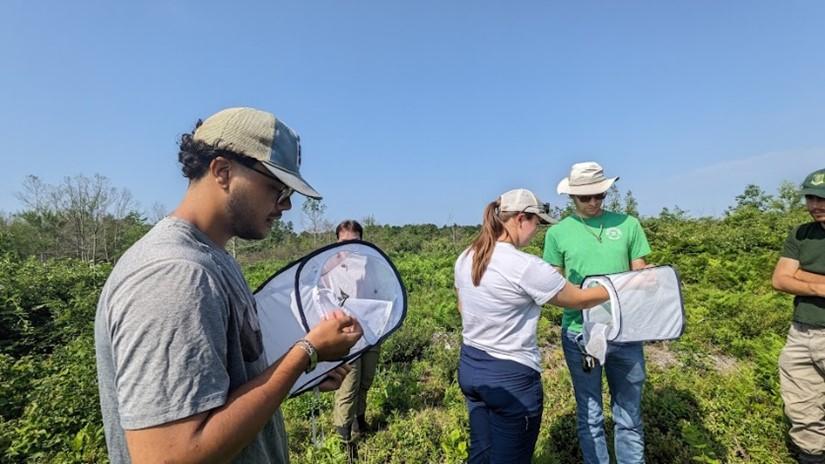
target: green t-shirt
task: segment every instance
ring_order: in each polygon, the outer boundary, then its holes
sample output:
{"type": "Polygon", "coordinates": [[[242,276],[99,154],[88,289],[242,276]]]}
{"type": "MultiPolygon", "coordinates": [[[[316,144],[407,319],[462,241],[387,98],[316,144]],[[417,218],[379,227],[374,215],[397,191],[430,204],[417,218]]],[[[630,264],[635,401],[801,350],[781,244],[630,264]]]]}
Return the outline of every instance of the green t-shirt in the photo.
{"type": "MultiPolygon", "coordinates": [[[[604,211],[602,215],[592,218],[583,219],[576,216],[569,216],[556,225],[549,228],[546,234],[543,259],[552,265],[564,268],[566,278],[572,283],[578,285],[588,276],[617,273],[630,270],[631,261],[646,256],[651,250],[642,227],[637,219],[627,215],[604,211]]],[[[572,332],[582,332],[582,311],[565,308],[561,326],[572,332]]]]}
{"type": "MultiPolygon", "coordinates": [[[[785,242],[781,256],[799,261],[800,269],[808,272],[825,275],[825,229],[816,221],[798,226],[790,233],[785,242]]],[[[825,327],[825,298],[812,296],[796,296],[794,300],[794,308],[793,321],[817,326],[825,327]]]]}

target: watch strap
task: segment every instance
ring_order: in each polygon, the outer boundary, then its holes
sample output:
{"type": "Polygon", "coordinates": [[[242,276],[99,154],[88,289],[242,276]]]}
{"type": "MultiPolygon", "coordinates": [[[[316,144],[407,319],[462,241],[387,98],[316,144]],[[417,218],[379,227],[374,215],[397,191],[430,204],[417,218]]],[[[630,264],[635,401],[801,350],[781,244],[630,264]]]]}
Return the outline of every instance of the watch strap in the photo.
{"type": "Polygon", "coordinates": [[[317,350],[313,344],[305,339],[300,339],[293,345],[300,347],[307,355],[309,359],[309,362],[305,370],[305,374],[311,371],[317,366],[318,359],[317,350]]]}

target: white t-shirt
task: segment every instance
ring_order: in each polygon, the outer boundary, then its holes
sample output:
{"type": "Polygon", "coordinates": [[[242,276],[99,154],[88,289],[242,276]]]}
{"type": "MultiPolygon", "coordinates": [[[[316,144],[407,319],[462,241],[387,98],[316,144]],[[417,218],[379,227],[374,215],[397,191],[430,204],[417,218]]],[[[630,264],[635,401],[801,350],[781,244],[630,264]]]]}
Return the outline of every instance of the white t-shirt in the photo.
{"type": "Polygon", "coordinates": [[[564,288],[566,281],[553,267],[538,257],[518,250],[511,243],[497,242],[488,266],[477,288],[472,281],[472,250],[467,250],[460,255],[455,265],[455,285],[460,299],[463,328],[463,343],[484,351],[495,358],[511,360],[541,371],[540,357],[537,345],[536,334],[540,307],[564,288]]]}

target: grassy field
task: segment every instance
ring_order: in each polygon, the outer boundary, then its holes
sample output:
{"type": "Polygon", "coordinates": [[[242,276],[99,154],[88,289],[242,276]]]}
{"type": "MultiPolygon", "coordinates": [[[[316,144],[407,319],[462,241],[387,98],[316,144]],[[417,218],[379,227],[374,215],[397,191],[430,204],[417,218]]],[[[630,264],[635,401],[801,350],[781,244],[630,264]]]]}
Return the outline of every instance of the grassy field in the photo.
{"type": "MultiPolygon", "coordinates": [[[[769,277],[788,229],[807,218],[802,210],[784,211],[743,206],[720,218],[695,219],[668,212],[642,221],[654,250],[650,262],[675,265],[681,273],[688,320],[686,334],[678,341],[650,344],[646,348],[648,377],[643,400],[647,463],[792,463],[778,388],[777,360],[791,316],[791,298],[771,290],[769,277]]],[[[111,266],[64,259],[39,259],[5,252],[0,260],[0,462],[106,462],[105,447],[97,402],[92,327],[96,299],[111,266]]],[[[377,378],[369,395],[367,416],[377,429],[359,441],[361,463],[460,463],[467,457],[467,414],[456,379],[460,326],[453,288],[452,262],[478,229],[471,227],[370,226],[366,236],[387,251],[399,269],[409,292],[409,312],[405,325],[384,344],[377,378]]],[[[537,463],[580,463],[571,384],[560,347],[560,308],[546,307],[540,320],[539,339],[544,362],[545,410],[535,457],[537,463]]],[[[293,463],[319,464],[345,461],[331,423],[331,394],[305,394],[284,405],[293,463]],[[312,445],[312,417],[316,418],[321,437],[312,445]]],[[[238,245],[239,259],[253,288],[281,266],[312,248],[320,240],[294,234],[279,239],[238,245]]],[[[540,254],[542,233],[526,251],[540,254]]]]}

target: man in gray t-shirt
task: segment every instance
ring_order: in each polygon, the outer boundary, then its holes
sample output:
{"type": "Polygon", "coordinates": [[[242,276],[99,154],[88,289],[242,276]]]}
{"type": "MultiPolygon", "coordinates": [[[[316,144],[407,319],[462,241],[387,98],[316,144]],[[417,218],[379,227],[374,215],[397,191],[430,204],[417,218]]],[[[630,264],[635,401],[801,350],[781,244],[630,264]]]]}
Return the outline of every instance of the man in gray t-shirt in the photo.
{"type": "MultiPolygon", "coordinates": [[[[274,220],[292,206],[289,198],[293,190],[316,199],[321,196],[299,176],[300,148],[298,136],[271,114],[249,108],[232,108],[216,113],[181,138],[179,159],[190,184],[180,206],[122,255],[102,290],[95,321],[95,334],[100,398],[109,455],[113,463],[173,461],[181,460],[256,463],[288,463],[286,436],[279,408],[298,376],[318,361],[342,357],[362,335],[356,321],[339,313],[315,327],[279,360],[266,360],[254,299],[236,262],[223,248],[232,236],[256,240],[267,236],[274,220]]],[[[321,388],[337,389],[347,369],[334,370],[321,388]]]]}

